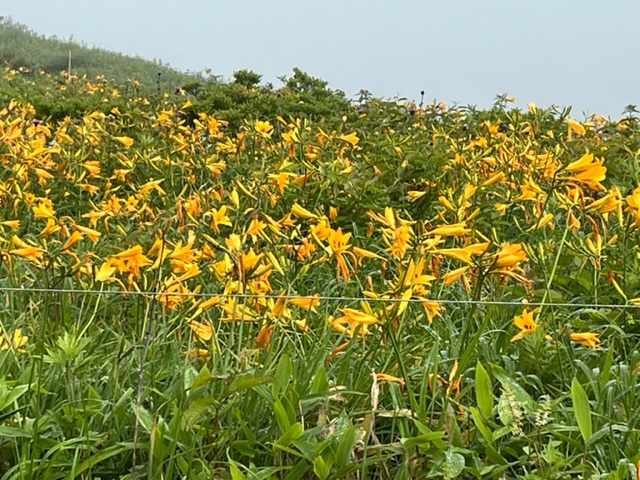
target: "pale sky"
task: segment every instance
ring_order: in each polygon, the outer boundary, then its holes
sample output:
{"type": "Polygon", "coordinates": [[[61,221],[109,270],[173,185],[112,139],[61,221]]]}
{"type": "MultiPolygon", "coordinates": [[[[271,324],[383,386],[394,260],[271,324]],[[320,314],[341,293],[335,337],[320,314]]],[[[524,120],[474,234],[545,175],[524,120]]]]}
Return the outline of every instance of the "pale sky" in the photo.
{"type": "Polygon", "coordinates": [[[0,13],[43,34],[75,39],[85,44],[164,61],[181,70],[200,71],[210,67],[213,73],[228,79],[235,70],[246,68],[263,74],[263,81],[279,86],[278,76],[291,74],[296,66],[312,75],[328,81],[331,88],[342,90],[353,99],[361,88],[386,98],[399,96],[419,100],[420,91],[425,90],[425,99],[489,107],[499,92],[515,96],[519,107],[533,101],[540,107],[573,105],[572,117],[581,118],[584,111],[618,117],[628,103],[640,106],[640,0],[545,0],[393,0],[325,0],[319,3],[302,0],[99,0],[0,0],[0,13]]]}

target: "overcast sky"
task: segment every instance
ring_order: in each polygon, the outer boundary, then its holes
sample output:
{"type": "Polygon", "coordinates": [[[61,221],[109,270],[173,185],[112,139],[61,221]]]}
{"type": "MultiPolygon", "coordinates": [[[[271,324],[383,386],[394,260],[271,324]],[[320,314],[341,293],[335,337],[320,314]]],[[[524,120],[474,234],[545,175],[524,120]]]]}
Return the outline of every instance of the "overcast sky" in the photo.
{"type": "Polygon", "coordinates": [[[278,76],[289,75],[296,66],[355,98],[361,88],[383,97],[402,96],[417,100],[424,89],[426,98],[486,107],[492,104],[497,93],[513,94],[521,107],[532,101],[540,106],[573,105],[572,116],[581,118],[583,112],[619,116],[627,104],[640,104],[640,0],[571,0],[368,0],[364,1],[324,0],[318,3],[304,0],[99,0],[4,0],[0,2],[0,12],[38,32],[76,40],[94,46],[153,59],[160,59],[181,70],[200,71],[210,67],[214,73],[228,79],[234,70],[249,68],[263,75],[263,80],[279,85],[278,76]]]}

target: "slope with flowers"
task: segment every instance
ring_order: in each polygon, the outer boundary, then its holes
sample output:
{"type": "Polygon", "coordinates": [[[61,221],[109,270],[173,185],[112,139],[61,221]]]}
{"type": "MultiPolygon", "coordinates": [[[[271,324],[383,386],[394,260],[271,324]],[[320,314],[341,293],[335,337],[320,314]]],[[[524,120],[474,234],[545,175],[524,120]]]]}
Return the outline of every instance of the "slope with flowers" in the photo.
{"type": "MultiPolygon", "coordinates": [[[[184,95],[148,99],[119,92],[117,106],[54,121],[41,117],[26,100],[6,102],[0,110],[0,237],[3,301],[0,311],[0,467],[9,477],[46,478],[83,475],[112,479],[124,475],[170,478],[419,478],[590,477],[625,478],[640,458],[636,390],[637,356],[638,236],[640,205],[637,170],[639,127],[633,112],[617,122],[594,116],[582,123],[555,109],[510,110],[504,97],[489,112],[434,104],[423,107],[369,99],[324,121],[280,117],[247,119],[238,131],[210,111],[188,115],[197,99],[184,95]]],[[[59,87],[109,102],[118,86],[73,78],[59,87]]],[[[3,81],[11,86],[19,74],[6,70],[3,81]]]]}

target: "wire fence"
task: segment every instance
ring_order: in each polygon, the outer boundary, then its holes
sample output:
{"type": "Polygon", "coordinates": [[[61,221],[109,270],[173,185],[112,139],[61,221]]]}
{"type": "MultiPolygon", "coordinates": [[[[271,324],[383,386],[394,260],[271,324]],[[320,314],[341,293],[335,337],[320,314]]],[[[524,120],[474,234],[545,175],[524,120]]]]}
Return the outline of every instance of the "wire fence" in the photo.
{"type": "Polygon", "coordinates": [[[253,299],[296,300],[312,300],[334,302],[361,302],[408,303],[419,303],[432,302],[444,305],[480,305],[503,306],[556,307],[583,309],[616,309],[635,310],[640,309],[640,303],[613,304],[607,303],[536,302],[530,302],[526,299],[505,301],[497,300],[449,299],[413,298],[404,299],[402,298],[339,296],[307,295],[232,293],[195,292],[179,292],[127,290],[62,289],[50,288],[18,287],[0,287],[0,292],[7,293],[55,293],[79,295],[109,295],[161,297],[187,297],[200,298],[253,299]]]}

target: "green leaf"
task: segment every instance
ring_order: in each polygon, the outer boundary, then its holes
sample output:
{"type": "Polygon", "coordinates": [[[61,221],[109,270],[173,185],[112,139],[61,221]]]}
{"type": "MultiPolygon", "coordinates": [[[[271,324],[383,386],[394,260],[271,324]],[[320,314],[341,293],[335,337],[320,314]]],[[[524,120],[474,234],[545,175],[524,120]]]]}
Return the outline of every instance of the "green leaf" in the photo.
{"type": "Polygon", "coordinates": [[[205,384],[213,380],[213,378],[209,370],[206,365],[204,365],[193,380],[189,386],[189,390],[192,391],[205,384]]]}
{"type": "Polygon", "coordinates": [[[3,378],[0,382],[0,410],[2,410],[14,402],[23,395],[25,394],[28,389],[28,385],[19,385],[12,388],[9,388],[3,378]]]}
{"type": "Polygon", "coordinates": [[[228,458],[228,460],[229,468],[232,480],[245,480],[246,477],[238,467],[236,463],[230,458],[228,458]]]}
{"type": "Polygon", "coordinates": [[[349,424],[341,435],[336,451],[336,465],[338,468],[342,468],[350,462],[351,455],[356,439],[356,429],[353,425],[349,424]]]}
{"type": "Polygon", "coordinates": [[[137,407],[133,405],[134,410],[138,407],[138,418],[142,426],[147,433],[151,432],[153,425],[153,419],[152,415],[145,407],[141,406],[137,407]]]}
{"type": "Polygon", "coordinates": [[[74,469],[74,476],[68,478],[75,478],[88,469],[105,460],[111,457],[122,454],[125,452],[133,449],[133,443],[119,443],[103,450],[99,453],[88,458],[80,464],[74,469]]]}
{"type": "Polygon", "coordinates": [[[487,418],[491,416],[494,402],[491,380],[488,373],[478,360],[476,367],[475,380],[476,399],[480,412],[487,418]]]}
{"type": "Polygon", "coordinates": [[[253,443],[248,440],[237,440],[230,443],[230,447],[245,456],[252,458],[261,452],[257,449],[253,447],[253,443]]]}
{"type": "Polygon", "coordinates": [[[309,463],[304,459],[300,459],[289,471],[284,480],[299,480],[303,478],[309,467],[309,463]]]}
{"type": "Polygon", "coordinates": [[[600,374],[600,385],[603,389],[608,381],[609,381],[613,359],[613,354],[614,348],[609,348],[602,367],[600,374]]]}
{"type": "Polygon", "coordinates": [[[487,442],[492,443],[493,441],[492,434],[491,432],[484,422],[482,416],[477,408],[473,407],[469,407],[476,427],[483,437],[487,442]]]}
{"type": "Polygon", "coordinates": [[[30,433],[20,428],[8,426],[0,426],[0,438],[9,438],[30,437],[31,435],[30,433]]]}
{"type": "Polygon", "coordinates": [[[209,416],[208,413],[209,408],[216,403],[214,397],[205,397],[203,398],[196,399],[190,403],[186,410],[183,412],[180,424],[180,427],[182,431],[192,428],[205,418],[209,416]]]}
{"type": "Polygon", "coordinates": [[[329,386],[326,373],[324,366],[321,366],[315,374],[311,386],[311,393],[314,394],[325,392],[328,390],[329,386]]]}
{"type": "Polygon", "coordinates": [[[415,446],[418,446],[422,448],[428,448],[430,442],[432,442],[436,440],[440,440],[443,436],[444,432],[440,431],[436,431],[428,434],[419,435],[419,436],[408,438],[402,438],[401,442],[405,449],[409,449],[415,446]]]}
{"type": "Polygon", "coordinates": [[[329,465],[328,467],[321,455],[314,459],[313,464],[313,469],[316,476],[321,480],[323,480],[327,478],[330,472],[329,465]]]}
{"type": "Polygon", "coordinates": [[[285,408],[280,400],[276,399],[273,404],[274,414],[276,418],[277,423],[280,430],[283,434],[288,431],[291,426],[288,415],[285,408]]]}
{"type": "Polygon", "coordinates": [[[445,474],[445,478],[458,478],[462,472],[465,466],[465,460],[464,456],[459,453],[455,452],[449,449],[445,454],[445,464],[443,467],[445,474]]]}
{"type": "Polygon", "coordinates": [[[227,394],[233,393],[244,390],[250,389],[257,386],[270,383],[274,380],[272,376],[266,376],[262,374],[248,374],[246,375],[241,375],[234,378],[230,384],[227,389],[227,394]]]}
{"type": "Polygon", "coordinates": [[[281,356],[276,369],[275,376],[277,387],[278,392],[283,392],[287,387],[291,378],[292,374],[292,365],[290,357],[286,353],[281,356]]]}
{"type": "Polygon", "coordinates": [[[517,400],[524,409],[526,413],[531,414],[537,410],[537,404],[521,385],[507,375],[503,368],[495,364],[491,364],[492,373],[500,382],[504,386],[508,385],[513,392],[517,400]]]}
{"type": "Polygon", "coordinates": [[[591,412],[588,398],[584,389],[575,376],[572,381],[571,390],[571,394],[574,412],[579,429],[586,444],[592,435],[592,427],[591,412]]]}
{"type": "Polygon", "coordinates": [[[275,443],[276,446],[288,446],[291,442],[291,441],[296,439],[301,436],[304,430],[300,422],[296,422],[290,426],[287,431],[282,434],[281,437],[276,440],[275,443]]]}

